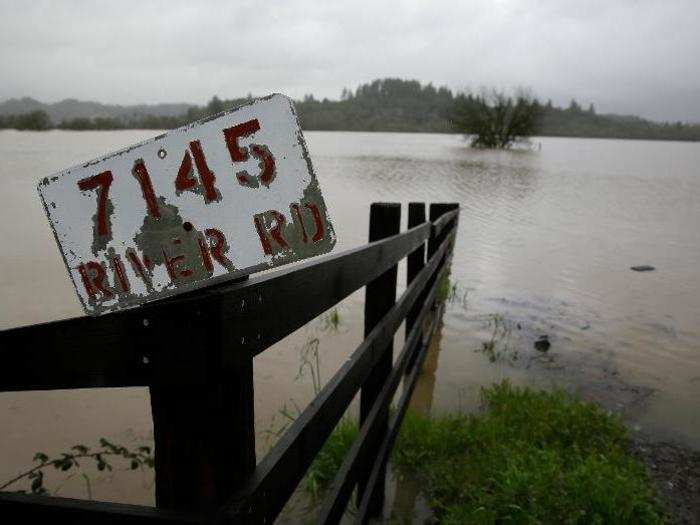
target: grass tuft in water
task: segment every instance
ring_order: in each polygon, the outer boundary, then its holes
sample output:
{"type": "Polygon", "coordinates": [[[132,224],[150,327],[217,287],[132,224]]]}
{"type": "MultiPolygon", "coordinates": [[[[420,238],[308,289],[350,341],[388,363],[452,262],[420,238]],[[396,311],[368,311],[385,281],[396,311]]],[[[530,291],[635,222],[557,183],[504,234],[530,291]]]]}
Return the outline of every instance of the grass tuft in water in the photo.
{"type": "Polygon", "coordinates": [[[436,301],[439,303],[443,303],[448,302],[453,300],[456,293],[456,284],[451,283],[450,275],[450,271],[447,271],[442,277],[438,285],[436,296],[436,301]]]}
{"type": "Polygon", "coordinates": [[[505,381],[482,391],[484,411],[477,415],[458,415],[429,419],[407,414],[394,454],[394,465],[417,477],[432,507],[443,523],[662,523],[663,518],[643,466],[628,454],[626,430],[621,422],[595,405],[574,399],[562,391],[546,392],[514,387],[505,381]]]}
{"type": "MultiPolygon", "coordinates": [[[[665,520],[643,466],[628,454],[626,429],[617,417],[608,414],[595,405],[577,400],[562,391],[547,392],[513,387],[507,381],[482,390],[484,410],[476,415],[450,415],[433,418],[421,417],[409,412],[404,421],[393,455],[393,465],[403,473],[416,478],[440,522],[449,523],[661,523],[665,520]]],[[[339,424],[310,470],[306,489],[317,496],[333,478],[357,434],[357,424],[347,419],[339,424]]]]}

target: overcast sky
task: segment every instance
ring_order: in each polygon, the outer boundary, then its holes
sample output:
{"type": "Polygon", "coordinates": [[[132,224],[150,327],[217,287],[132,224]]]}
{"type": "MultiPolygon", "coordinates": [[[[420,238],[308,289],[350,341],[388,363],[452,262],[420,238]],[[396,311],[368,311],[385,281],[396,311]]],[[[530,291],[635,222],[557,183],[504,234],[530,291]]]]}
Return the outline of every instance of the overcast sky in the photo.
{"type": "Polygon", "coordinates": [[[573,96],[585,105],[593,101],[598,111],[636,114],[655,119],[700,121],[700,0],[483,0],[379,2],[362,0],[281,2],[250,1],[191,2],[154,2],[125,0],[94,2],[0,0],[0,100],[27,95],[48,102],[69,98],[115,103],[206,102],[214,93],[224,98],[282,92],[296,98],[308,93],[337,100],[342,89],[382,77],[403,77],[457,89],[493,86],[508,88],[525,85],[543,100],[550,98],[557,104],[566,104],[573,96]]]}

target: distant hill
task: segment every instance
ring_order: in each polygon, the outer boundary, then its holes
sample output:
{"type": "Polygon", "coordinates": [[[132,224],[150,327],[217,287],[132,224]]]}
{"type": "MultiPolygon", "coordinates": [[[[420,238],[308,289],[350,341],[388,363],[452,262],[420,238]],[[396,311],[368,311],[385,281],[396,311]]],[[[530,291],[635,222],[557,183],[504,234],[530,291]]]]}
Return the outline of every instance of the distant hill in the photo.
{"type": "Polygon", "coordinates": [[[81,101],[74,99],[66,99],[55,103],[47,104],[28,97],[10,99],[0,104],[0,116],[20,115],[40,110],[46,112],[52,122],[57,125],[64,121],[79,119],[113,118],[125,122],[149,116],[162,117],[175,117],[183,115],[191,108],[197,107],[192,104],[178,104],[132,105],[128,106],[104,104],[90,101],[81,101]]]}
{"type": "MultiPolygon", "coordinates": [[[[295,103],[302,128],[308,130],[431,132],[453,133],[459,131],[454,121],[455,105],[459,102],[469,101],[471,96],[453,92],[448,88],[422,84],[418,81],[386,77],[361,85],[355,91],[344,89],[339,100],[317,99],[310,94],[295,103]]],[[[135,105],[131,106],[111,105],[67,99],[53,104],[45,104],[31,98],[13,99],[0,103],[0,128],[45,130],[53,127],[76,130],[122,129],[171,129],[239,105],[253,98],[249,95],[245,98],[220,99],[216,96],[205,106],[186,104],[135,105]]],[[[555,107],[551,102],[543,103],[538,102],[539,116],[536,135],[551,136],[700,141],[700,124],[670,123],[659,123],[633,116],[597,113],[592,104],[585,110],[573,99],[567,108],[555,107]]]]}

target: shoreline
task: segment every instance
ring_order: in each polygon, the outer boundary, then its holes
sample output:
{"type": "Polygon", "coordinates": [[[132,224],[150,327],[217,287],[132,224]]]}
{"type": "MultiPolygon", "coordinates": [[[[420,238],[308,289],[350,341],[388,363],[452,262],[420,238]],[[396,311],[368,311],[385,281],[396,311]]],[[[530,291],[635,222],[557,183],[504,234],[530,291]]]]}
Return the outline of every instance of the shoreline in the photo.
{"type": "MultiPolygon", "coordinates": [[[[700,143],[700,139],[657,138],[624,136],[578,135],[556,134],[537,134],[528,138],[528,140],[543,138],[559,138],[629,141],[639,142],[684,143],[691,144],[700,143]]],[[[459,132],[418,130],[387,130],[334,129],[302,128],[303,132],[351,133],[402,134],[419,135],[417,134],[457,136],[465,135],[459,132]]],[[[53,127],[45,129],[30,129],[0,128],[0,131],[33,132],[67,131],[76,132],[103,132],[126,131],[158,131],[169,130],[178,128],[146,127],[93,128],[88,129],[80,128],[53,127]]],[[[471,148],[477,150],[489,150],[480,148],[471,148]]],[[[501,151],[518,150],[513,148],[501,151]]]]}
{"type": "Polygon", "coordinates": [[[700,524],[700,452],[680,444],[662,440],[657,441],[647,436],[638,434],[630,438],[630,451],[632,456],[643,462],[649,475],[662,499],[665,509],[676,519],[676,523],[685,524],[700,524]]]}

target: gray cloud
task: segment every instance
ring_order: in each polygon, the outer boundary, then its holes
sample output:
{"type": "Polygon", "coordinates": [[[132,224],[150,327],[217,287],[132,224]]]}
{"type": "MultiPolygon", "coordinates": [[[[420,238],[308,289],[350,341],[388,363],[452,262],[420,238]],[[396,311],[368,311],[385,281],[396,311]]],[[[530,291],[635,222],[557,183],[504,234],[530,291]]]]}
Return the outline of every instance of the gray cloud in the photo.
{"type": "Polygon", "coordinates": [[[635,1],[631,0],[585,1],[553,0],[407,1],[380,3],[375,0],[275,2],[250,1],[218,2],[149,2],[125,0],[108,2],[48,1],[29,2],[0,0],[0,99],[28,95],[48,102],[70,97],[114,103],[161,102],[204,102],[214,94],[225,97],[281,91],[297,98],[309,93],[336,99],[341,90],[378,77],[395,76],[448,85],[453,89],[528,86],[541,98],[565,105],[572,96],[585,104],[594,102],[599,111],[637,114],[656,119],[700,121],[700,73],[697,68],[700,51],[700,2],[696,0],[635,1]]]}

